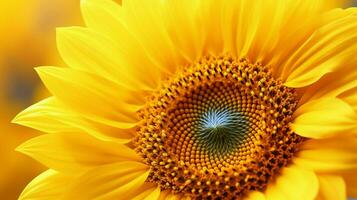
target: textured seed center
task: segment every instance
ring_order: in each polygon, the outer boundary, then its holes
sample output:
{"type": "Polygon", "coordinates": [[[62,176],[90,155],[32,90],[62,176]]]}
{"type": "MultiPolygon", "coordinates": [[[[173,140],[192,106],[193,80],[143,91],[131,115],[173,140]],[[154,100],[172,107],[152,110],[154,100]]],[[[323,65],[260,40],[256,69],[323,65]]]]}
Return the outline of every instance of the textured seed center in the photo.
{"type": "Polygon", "coordinates": [[[197,131],[196,131],[198,139],[202,146],[204,146],[209,152],[219,154],[226,154],[233,151],[236,148],[238,148],[239,144],[242,143],[247,135],[246,131],[248,130],[248,123],[244,116],[238,112],[233,110],[229,110],[229,108],[222,108],[218,109],[212,109],[205,112],[198,121],[197,131]]]}
{"type": "Polygon", "coordinates": [[[243,198],[246,193],[252,190],[264,190],[267,184],[281,168],[287,165],[290,161],[303,139],[291,131],[288,125],[297,102],[295,91],[282,85],[280,81],[273,78],[268,68],[258,64],[252,64],[245,60],[238,61],[228,56],[215,57],[211,56],[189,66],[165,82],[160,90],[153,94],[146,106],[139,114],[143,122],[134,143],[137,151],[151,168],[148,181],[158,183],[163,191],[167,189],[199,199],[222,198],[243,198]]]}

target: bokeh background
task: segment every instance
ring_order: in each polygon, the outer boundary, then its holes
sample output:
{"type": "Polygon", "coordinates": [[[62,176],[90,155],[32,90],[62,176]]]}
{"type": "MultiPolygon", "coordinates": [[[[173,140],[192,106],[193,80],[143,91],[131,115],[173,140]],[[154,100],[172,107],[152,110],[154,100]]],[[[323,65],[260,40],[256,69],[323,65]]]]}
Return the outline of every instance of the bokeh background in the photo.
{"type": "MultiPolygon", "coordinates": [[[[20,111],[34,103],[48,96],[46,91],[40,81],[33,68],[37,66],[56,65],[61,66],[62,62],[57,53],[56,48],[55,27],[82,25],[79,6],[81,0],[0,0],[0,200],[7,200],[17,199],[22,190],[28,182],[45,169],[35,161],[13,150],[17,146],[26,140],[37,135],[36,131],[10,123],[13,117],[20,111]]],[[[350,5],[357,6],[357,0],[353,0],[350,5]]]]}
{"type": "Polygon", "coordinates": [[[28,182],[44,170],[44,167],[26,156],[14,151],[17,146],[26,140],[38,134],[33,130],[9,123],[17,113],[35,102],[48,96],[33,68],[34,66],[53,65],[61,65],[62,61],[60,60],[56,50],[55,27],[77,25],[82,25],[80,16],[79,5],[79,0],[0,0],[0,200],[17,199],[21,191],[28,182]]]}

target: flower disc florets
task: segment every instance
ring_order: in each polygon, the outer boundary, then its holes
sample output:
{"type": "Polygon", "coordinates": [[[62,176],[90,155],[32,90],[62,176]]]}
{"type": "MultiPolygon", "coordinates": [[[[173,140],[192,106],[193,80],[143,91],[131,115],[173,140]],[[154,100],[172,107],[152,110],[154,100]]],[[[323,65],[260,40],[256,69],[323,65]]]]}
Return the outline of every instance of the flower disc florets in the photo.
{"type": "Polygon", "coordinates": [[[228,56],[215,57],[210,56],[186,68],[169,79],[158,92],[154,94],[145,107],[139,114],[142,120],[139,133],[135,140],[136,150],[151,168],[151,172],[148,181],[158,183],[163,190],[168,189],[185,194],[198,199],[235,199],[244,196],[249,190],[263,190],[267,184],[282,167],[287,165],[296,151],[303,138],[292,132],[288,126],[297,103],[295,90],[282,85],[281,81],[275,79],[266,66],[244,60],[237,60],[228,56]]]}

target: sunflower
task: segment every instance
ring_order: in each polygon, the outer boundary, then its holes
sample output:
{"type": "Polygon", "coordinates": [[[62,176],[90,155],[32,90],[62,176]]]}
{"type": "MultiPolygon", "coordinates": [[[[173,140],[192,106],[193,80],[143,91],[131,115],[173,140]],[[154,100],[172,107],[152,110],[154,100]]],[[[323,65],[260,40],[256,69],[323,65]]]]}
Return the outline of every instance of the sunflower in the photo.
{"type": "Polygon", "coordinates": [[[333,1],[271,0],[241,1],[185,0],[179,1],[153,0],[149,1],[127,0],[120,5],[108,0],[82,0],[81,9],[86,27],[57,28],[57,46],[60,54],[68,67],[39,66],[36,70],[52,96],[28,108],[15,117],[14,122],[49,133],[29,140],[18,147],[18,151],[28,155],[50,168],[33,180],[22,192],[20,199],[248,199],[298,199],[344,199],[357,196],[357,86],[357,10],[353,8],[341,9],[343,2],[333,1]]]}

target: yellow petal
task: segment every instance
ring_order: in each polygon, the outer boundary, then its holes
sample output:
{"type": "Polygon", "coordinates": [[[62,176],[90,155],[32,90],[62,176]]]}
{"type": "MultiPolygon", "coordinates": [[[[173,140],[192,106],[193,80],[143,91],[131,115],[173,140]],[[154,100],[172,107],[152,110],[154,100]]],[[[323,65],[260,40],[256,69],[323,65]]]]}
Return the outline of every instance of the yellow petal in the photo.
{"type": "Polygon", "coordinates": [[[128,160],[140,160],[139,156],[133,150],[126,146],[118,143],[101,141],[86,134],[62,133],[57,133],[55,134],[48,134],[39,136],[29,140],[19,146],[16,150],[21,152],[37,160],[48,167],[61,172],[75,173],[104,164],[128,160]]]}
{"type": "MultiPolygon", "coordinates": [[[[163,12],[166,7],[167,1],[156,1],[158,0],[150,1],[132,0],[122,1],[122,21],[124,21],[128,30],[139,42],[152,60],[168,72],[173,74],[178,69],[183,67],[186,63],[185,57],[177,50],[173,38],[170,38],[165,26],[163,18],[163,12]]],[[[180,28],[180,24],[174,23],[178,26],[175,28],[180,28]]]]}
{"type": "MultiPolygon", "coordinates": [[[[277,77],[282,77],[283,70],[282,66],[296,50],[309,36],[316,28],[316,21],[320,20],[321,13],[335,6],[325,1],[288,1],[282,0],[246,1],[242,1],[226,1],[228,5],[236,9],[233,16],[233,30],[236,35],[236,45],[237,57],[242,58],[247,58],[253,62],[260,62],[267,66],[271,66],[277,77]],[[306,23],[300,23],[302,18],[306,20],[306,23]]],[[[229,27],[231,21],[225,20],[222,25],[229,27]]],[[[230,36],[226,34],[225,37],[230,36]]],[[[222,28],[224,30],[228,28],[222,28]]]]}
{"type": "MultiPolygon", "coordinates": [[[[143,69],[144,65],[137,69],[138,66],[134,66],[124,60],[125,56],[130,56],[125,48],[119,46],[111,39],[89,28],[72,27],[70,28],[63,28],[57,29],[57,46],[60,54],[66,64],[73,68],[100,75],[120,84],[123,84],[134,89],[138,89],[151,90],[157,87],[157,82],[161,78],[156,74],[151,74],[151,70],[144,70],[149,73],[139,73],[139,69],[143,69]]],[[[131,44],[122,45],[129,49],[131,44]]],[[[136,61],[142,60],[139,56],[136,61]]]]}
{"type": "Polygon", "coordinates": [[[318,175],[319,183],[319,190],[318,199],[325,200],[347,200],[345,183],[342,177],[338,176],[328,175],[318,175]]]}
{"type": "Polygon", "coordinates": [[[78,113],[74,112],[64,105],[54,97],[50,97],[33,105],[21,112],[14,118],[12,122],[15,123],[33,128],[44,132],[51,133],[87,133],[101,140],[108,141],[114,141],[122,143],[127,143],[132,139],[134,134],[132,129],[125,129],[113,128],[108,126],[104,126],[97,123],[93,121],[88,121],[82,116],[78,113]]]}
{"type": "Polygon", "coordinates": [[[237,41],[239,41],[244,44],[245,48],[246,49],[242,49],[243,57],[246,53],[248,58],[254,62],[261,61],[267,58],[272,50],[277,45],[282,27],[288,10],[288,5],[287,1],[277,0],[279,1],[259,1],[244,2],[245,14],[253,20],[245,19],[241,19],[243,21],[239,28],[243,29],[247,29],[246,41],[242,38],[237,37],[237,41]],[[245,23],[246,27],[241,26],[245,23]]]}
{"type": "Polygon", "coordinates": [[[125,75],[134,78],[143,83],[145,83],[152,88],[156,88],[160,82],[166,68],[157,64],[154,59],[150,58],[136,38],[130,33],[121,19],[121,6],[110,0],[81,0],[81,8],[85,23],[90,28],[110,38],[117,48],[121,50],[115,52],[115,59],[118,65],[116,70],[122,72],[121,76],[125,75]]]}
{"type": "MultiPolygon", "coordinates": [[[[352,90],[357,88],[357,70],[355,70],[355,64],[351,63],[352,64],[346,64],[346,66],[341,70],[327,74],[323,77],[317,82],[307,88],[304,92],[298,104],[303,104],[310,101],[321,98],[332,98],[345,96],[343,94],[349,93],[352,94],[356,94],[352,90]]],[[[346,100],[352,96],[348,95],[342,99],[349,103],[353,107],[357,106],[355,102],[346,100]]]]}
{"type": "Polygon", "coordinates": [[[266,199],[263,193],[258,191],[253,191],[249,193],[247,198],[244,200],[264,200],[266,199]]]}
{"type": "Polygon", "coordinates": [[[261,17],[260,13],[264,10],[261,6],[262,0],[257,3],[249,1],[235,1],[239,4],[237,5],[238,11],[238,20],[236,34],[236,46],[238,57],[244,57],[249,55],[249,59],[253,60],[258,56],[255,55],[253,50],[257,31],[259,27],[259,21],[261,17]],[[252,13],[258,13],[256,15],[252,13]]]}
{"type": "Polygon", "coordinates": [[[136,111],[138,111],[143,104],[144,100],[144,95],[134,91],[103,78],[91,74],[76,70],[67,68],[45,67],[41,67],[36,69],[45,85],[53,95],[66,105],[79,112],[89,119],[111,126],[121,128],[131,128],[135,126],[138,120],[137,121],[136,111]]]}
{"type": "Polygon", "coordinates": [[[12,122],[25,126],[33,128],[41,131],[49,133],[64,132],[76,132],[79,130],[74,126],[69,125],[72,124],[83,124],[78,116],[77,118],[74,113],[71,113],[53,97],[50,97],[35,104],[26,109],[21,112],[14,118],[12,122]]]}
{"type": "Polygon", "coordinates": [[[67,188],[68,187],[68,183],[72,181],[74,177],[59,173],[53,170],[47,170],[38,176],[29,183],[25,188],[20,195],[19,200],[32,200],[36,199],[37,200],[60,199],[64,192],[67,188]]]}
{"type": "Polygon", "coordinates": [[[265,194],[267,200],[312,200],[316,197],[318,190],[318,180],[315,174],[311,171],[305,170],[293,165],[282,170],[282,174],[278,176],[275,182],[271,182],[267,187],[265,194]]]}
{"type": "Polygon", "coordinates": [[[326,98],[324,99],[318,99],[308,102],[297,109],[294,114],[294,120],[291,127],[296,133],[302,136],[310,138],[323,138],[330,137],[335,135],[348,134],[354,132],[357,126],[357,118],[356,114],[348,104],[339,99],[335,98],[326,98]]]}
{"type": "Polygon", "coordinates": [[[357,150],[357,138],[353,136],[348,137],[336,137],[324,139],[312,140],[305,141],[302,145],[300,150],[294,159],[293,162],[301,167],[308,169],[313,170],[320,173],[335,173],[343,171],[353,171],[357,169],[357,154],[355,153],[357,150]]]}
{"type": "Polygon", "coordinates": [[[339,98],[340,98],[347,102],[347,104],[348,102],[357,114],[357,87],[356,87],[354,88],[353,88],[344,92],[340,95],[339,94],[339,98]]]}
{"type": "Polygon", "coordinates": [[[87,172],[72,183],[70,188],[65,196],[66,199],[95,199],[102,200],[107,199],[109,200],[114,199],[118,199],[129,200],[143,192],[143,187],[149,173],[148,166],[138,162],[127,161],[102,166],[93,169],[87,172]]]}
{"type": "Polygon", "coordinates": [[[114,39],[120,36],[118,34],[123,30],[122,26],[121,17],[121,6],[115,2],[111,0],[81,0],[80,4],[82,13],[86,26],[106,35],[107,35],[114,39]]]}
{"type": "MultiPolygon", "coordinates": [[[[303,95],[299,103],[304,103],[309,100],[320,98],[328,98],[340,96],[344,92],[350,91],[357,87],[357,71],[355,70],[355,66],[357,62],[357,57],[351,59],[346,63],[344,64],[343,68],[327,74],[322,77],[319,81],[310,86],[305,90],[303,95]]],[[[356,14],[356,8],[351,8],[344,10],[340,9],[336,9],[328,14],[334,19],[326,19],[327,22],[337,18],[343,18],[351,14],[356,14]]]]}
{"type": "Polygon", "coordinates": [[[342,67],[350,63],[350,60],[355,58],[355,53],[357,49],[357,32],[355,31],[357,28],[357,20],[356,9],[352,13],[350,9],[349,11],[344,11],[345,15],[341,17],[341,11],[332,11],[336,17],[331,19],[323,26],[314,32],[311,36],[293,55],[286,64],[291,70],[286,80],[285,85],[291,87],[300,88],[314,83],[327,73],[335,71],[342,67]]]}
{"type": "Polygon", "coordinates": [[[199,1],[182,0],[180,1],[166,1],[165,7],[166,7],[163,11],[163,15],[167,17],[161,19],[164,21],[164,25],[170,38],[174,41],[175,47],[179,53],[191,63],[195,62],[202,56],[203,52],[205,38],[202,24],[199,20],[200,15],[192,14],[198,12],[200,3],[199,1]],[[177,27],[180,26],[180,28],[177,27]]]}
{"type": "Polygon", "coordinates": [[[151,199],[149,198],[155,199],[155,200],[159,198],[160,194],[160,188],[155,184],[149,183],[145,183],[142,188],[138,189],[138,190],[142,191],[140,193],[133,198],[131,199],[134,200],[140,200],[151,199]]]}
{"type": "Polygon", "coordinates": [[[143,187],[138,190],[142,191],[131,200],[143,200],[147,197],[156,192],[156,190],[159,190],[159,197],[160,195],[160,186],[159,188],[156,184],[150,183],[146,183],[142,186],[143,187]]]}
{"type": "Polygon", "coordinates": [[[222,3],[217,3],[217,1],[212,0],[208,0],[206,1],[200,1],[198,15],[200,15],[204,20],[201,21],[204,31],[202,36],[205,38],[205,51],[206,51],[211,54],[218,55],[222,53],[223,52],[224,44],[222,32],[222,28],[221,19],[223,14],[222,9],[222,3]]]}
{"type": "Polygon", "coordinates": [[[148,195],[144,200],[158,200],[160,196],[160,191],[161,193],[160,187],[156,187],[156,189],[149,194],[148,195]]]}

